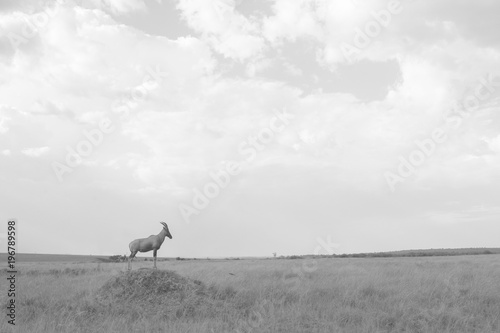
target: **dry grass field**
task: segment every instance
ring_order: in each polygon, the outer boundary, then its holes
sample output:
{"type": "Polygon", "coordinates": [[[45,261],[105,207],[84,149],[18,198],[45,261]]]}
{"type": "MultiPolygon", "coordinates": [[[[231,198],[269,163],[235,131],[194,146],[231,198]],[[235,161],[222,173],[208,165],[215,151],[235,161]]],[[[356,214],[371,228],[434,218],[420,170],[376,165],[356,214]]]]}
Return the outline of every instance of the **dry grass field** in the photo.
{"type": "MultiPolygon", "coordinates": [[[[164,261],[158,263],[159,270],[151,270],[152,262],[134,262],[134,271],[126,273],[126,263],[85,263],[79,262],[19,263],[17,310],[17,332],[266,332],[448,332],[500,332],[500,255],[477,255],[448,257],[292,260],[214,260],[164,261]]],[[[1,290],[6,290],[6,271],[1,272],[1,290]]],[[[0,327],[1,332],[13,332],[4,319],[0,327]]]]}

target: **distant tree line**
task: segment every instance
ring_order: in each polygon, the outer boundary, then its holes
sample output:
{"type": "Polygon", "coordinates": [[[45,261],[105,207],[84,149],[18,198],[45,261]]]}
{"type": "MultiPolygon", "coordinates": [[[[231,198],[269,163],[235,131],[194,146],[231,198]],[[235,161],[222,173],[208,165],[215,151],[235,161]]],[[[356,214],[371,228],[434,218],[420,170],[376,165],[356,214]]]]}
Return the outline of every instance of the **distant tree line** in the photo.
{"type": "Polygon", "coordinates": [[[300,255],[280,256],[276,259],[297,259],[320,258],[366,258],[389,257],[419,257],[442,256],[474,255],[500,254],[500,248],[489,249],[487,248],[473,248],[471,249],[448,249],[414,250],[390,252],[361,253],[345,254],[321,255],[300,255]]]}
{"type": "MultiPolygon", "coordinates": [[[[474,255],[500,254],[500,248],[469,248],[467,249],[439,249],[417,250],[409,250],[389,252],[361,253],[324,255],[301,255],[277,256],[273,252],[273,257],[277,259],[298,259],[321,258],[371,258],[394,257],[419,257],[442,256],[474,255]]],[[[123,262],[128,260],[127,255],[113,255],[106,258],[97,258],[103,262],[123,262]]],[[[187,258],[177,257],[174,259],[180,261],[185,260],[198,260],[198,258],[187,258]]],[[[225,260],[240,260],[240,258],[225,258],[225,260]]],[[[158,258],[158,261],[164,261],[169,260],[168,258],[158,258]]],[[[145,262],[153,259],[151,258],[144,258],[145,262]]],[[[207,256],[206,260],[211,260],[207,256]]]]}

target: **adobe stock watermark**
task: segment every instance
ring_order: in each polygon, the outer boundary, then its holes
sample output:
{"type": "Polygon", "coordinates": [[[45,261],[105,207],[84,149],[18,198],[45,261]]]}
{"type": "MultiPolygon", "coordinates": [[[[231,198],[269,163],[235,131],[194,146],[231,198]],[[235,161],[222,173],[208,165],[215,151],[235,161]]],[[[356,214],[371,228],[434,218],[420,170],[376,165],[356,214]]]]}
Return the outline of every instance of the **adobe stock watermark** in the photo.
{"type": "MultiPolygon", "coordinates": [[[[370,14],[373,19],[366,22],[363,27],[356,27],[354,30],[354,36],[351,44],[346,42],[342,42],[339,47],[345,59],[350,63],[356,60],[362,50],[368,47],[372,42],[376,38],[380,35],[382,31],[390,25],[394,16],[400,14],[403,10],[403,6],[400,0],[390,0],[386,8],[378,11],[372,11],[370,14]]],[[[353,1],[354,6],[358,6],[358,1],[353,1]]]]}
{"type": "Polygon", "coordinates": [[[146,100],[149,95],[151,91],[157,89],[168,76],[168,72],[164,71],[158,66],[154,68],[148,66],[145,70],[147,73],[144,77],[142,83],[138,86],[131,89],[127,92],[125,96],[114,101],[111,106],[113,112],[128,115],[132,109],[136,108],[140,103],[146,100]]]}
{"type": "Polygon", "coordinates": [[[275,137],[284,131],[291,120],[296,116],[284,110],[274,112],[274,116],[269,121],[269,125],[261,129],[257,135],[251,135],[238,145],[238,152],[242,158],[239,162],[234,160],[225,163],[222,167],[215,171],[209,172],[210,181],[206,182],[202,187],[193,189],[193,197],[190,204],[180,203],[178,207],[181,215],[183,219],[186,223],[190,223],[192,216],[196,216],[209,206],[211,200],[217,197],[230,183],[232,178],[240,174],[245,164],[248,164],[254,161],[260,151],[264,150],[267,145],[274,141],[275,137]]]}
{"type": "Polygon", "coordinates": [[[452,127],[439,126],[433,129],[430,136],[420,141],[414,141],[416,147],[406,158],[400,155],[398,159],[399,163],[395,172],[387,171],[384,173],[384,177],[391,191],[394,192],[398,183],[402,183],[409,177],[415,174],[418,167],[422,166],[425,162],[435,151],[438,144],[442,144],[448,140],[448,131],[451,129],[455,130],[459,128],[463,122],[463,119],[470,117],[471,113],[483,103],[488,100],[500,85],[500,76],[496,76],[492,74],[488,74],[485,78],[481,78],[478,85],[473,89],[472,93],[468,94],[461,100],[455,103],[451,113],[445,115],[445,123],[450,124],[452,127]]]}
{"type": "MultiPolygon", "coordinates": [[[[308,258],[301,261],[301,265],[292,267],[291,273],[284,273],[281,278],[283,283],[290,287],[299,287],[301,282],[306,278],[306,274],[315,272],[318,268],[318,263],[316,259],[312,258],[308,258]]],[[[318,244],[314,249],[313,255],[320,255],[326,252],[327,255],[332,255],[336,252],[333,251],[341,247],[339,243],[333,242],[331,237],[329,234],[325,240],[319,237],[316,240],[318,244]]]]}
{"type": "Polygon", "coordinates": [[[473,282],[472,274],[468,272],[462,271],[457,269],[447,273],[444,277],[444,283],[446,291],[451,294],[455,297],[463,297],[468,296],[470,297],[469,293],[471,289],[473,282]]]}
{"type": "MultiPolygon", "coordinates": [[[[258,332],[260,327],[267,321],[274,317],[274,313],[275,309],[272,303],[265,299],[264,300],[258,301],[255,307],[254,306],[255,310],[252,310],[247,318],[239,321],[234,330],[229,331],[224,329],[223,333],[228,333],[232,332],[235,333],[254,332],[258,332]]],[[[216,333],[213,329],[212,333],[216,333]]]]}
{"type": "MultiPolygon", "coordinates": [[[[47,7],[42,11],[34,14],[29,18],[24,18],[25,23],[21,27],[20,31],[16,32],[9,32],[6,36],[14,50],[18,49],[23,44],[25,44],[38,35],[41,31],[47,27],[51,19],[55,17],[59,12],[59,7],[68,4],[77,5],[81,7],[96,9],[106,12],[113,12],[115,11],[110,1],[74,0],[54,0],[52,1],[45,1],[47,7]]],[[[157,3],[161,4],[162,0],[156,0],[157,3]]]]}
{"type": "Polygon", "coordinates": [[[98,127],[88,131],[84,130],[82,135],[86,138],[79,141],[74,148],[70,146],[66,146],[67,153],[65,157],[64,163],[57,161],[53,161],[51,165],[54,172],[59,181],[63,182],[63,176],[68,173],[72,173],[74,169],[80,165],[85,157],[89,157],[93,153],[95,148],[99,146],[103,143],[105,134],[112,133],[115,129],[110,119],[108,118],[104,118],[99,122],[98,127]]]}
{"type": "MultiPolygon", "coordinates": [[[[226,333],[233,332],[237,333],[250,332],[258,332],[265,322],[273,319],[275,315],[275,309],[271,301],[265,300],[258,301],[255,307],[256,309],[251,312],[247,319],[239,321],[234,330],[229,331],[225,330],[226,333]]],[[[312,273],[318,269],[318,265],[316,259],[305,259],[301,266],[297,266],[293,267],[291,272],[292,278],[288,277],[290,273],[286,272],[282,275],[281,279],[287,287],[293,287],[291,286],[299,287],[301,282],[305,279],[307,273],[312,273]]],[[[332,255],[334,254],[333,250],[339,248],[339,244],[332,242],[330,235],[328,235],[326,241],[322,238],[319,237],[316,239],[318,244],[314,250],[314,255],[319,255],[326,252],[326,254],[332,255]]]]}
{"type": "MultiPolygon", "coordinates": [[[[54,161],[51,164],[53,170],[60,183],[65,175],[73,172],[75,168],[82,164],[84,159],[90,156],[98,146],[102,144],[106,135],[112,133],[115,129],[114,122],[108,118],[104,118],[99,123],[97,128],[83,131],[84,139],[80,140],[74,147],[66,146],[66,154],[64,162],[54,161]]],[[[147,73],[143,78],[142,82],[139,86],[129,90],[124,97],[114,101],[111,106],[113,113],[120,115],[128,115],[132,109],[136,107],[145,100],[151,91],[158,88],[163,81],[167,76],[168,72],[163,72],[159,66],[155,68],[149,67],[145,68],[147,73]]]]}
{"type": "MultiPolygon", "coordinates": [[[[20,45],[28,43],[30,40],[38,35],[40,31],[46,28],[52,18],[57,15],[59,11],[59,7],[57,5],[53,7],[49,6],[41,12],[35,14],[29,19],[25,18],[25,24],[21,27],[20,33],[10,32],[6,35],[11,45],[14,50],[18,49],[20,45]]],[[[69,0],[54,0],[55,4],[61,6],[71,1],[69,0]]]]}

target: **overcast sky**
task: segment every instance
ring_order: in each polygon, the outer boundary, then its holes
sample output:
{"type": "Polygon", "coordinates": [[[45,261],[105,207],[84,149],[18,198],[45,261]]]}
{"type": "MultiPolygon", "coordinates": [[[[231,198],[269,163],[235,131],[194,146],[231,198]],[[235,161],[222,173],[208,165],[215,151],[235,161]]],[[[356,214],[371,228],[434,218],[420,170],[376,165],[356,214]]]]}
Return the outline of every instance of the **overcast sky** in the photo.
{"type": "Polygon", "coordinates": [[[160,220],[168,224],[174,239],[166,239],[158,256],[204,257],[211,256],[263,256],[328,252],[322,244],[331,242],[335,253],[368,252],[419,248],[500,247],[500,2],[493,0],[390,1],[322,0],[132,0],[0,1],[0,219],[17,218],[20,253],[126,254],[130,240],[161,232],[160,220]]]}

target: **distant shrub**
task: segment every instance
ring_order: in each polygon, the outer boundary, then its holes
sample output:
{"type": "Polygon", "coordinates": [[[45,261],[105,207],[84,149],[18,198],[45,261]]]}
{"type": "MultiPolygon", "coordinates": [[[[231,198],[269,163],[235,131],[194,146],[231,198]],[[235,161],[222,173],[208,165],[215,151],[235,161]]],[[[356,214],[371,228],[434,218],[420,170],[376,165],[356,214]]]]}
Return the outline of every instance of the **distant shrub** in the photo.
{"type": "Polygon", "coordinates": [[[115,255],[108,257],[108,261],[111,262],[123,262],[127,260],[127,256],[125,255],[115,255]]]}
{"type": "Polygon", "coordinates": [[[302,259],[302,257],[297,255],[291,255],[293,256],[288,256],[287,259],[302,259]]]}

